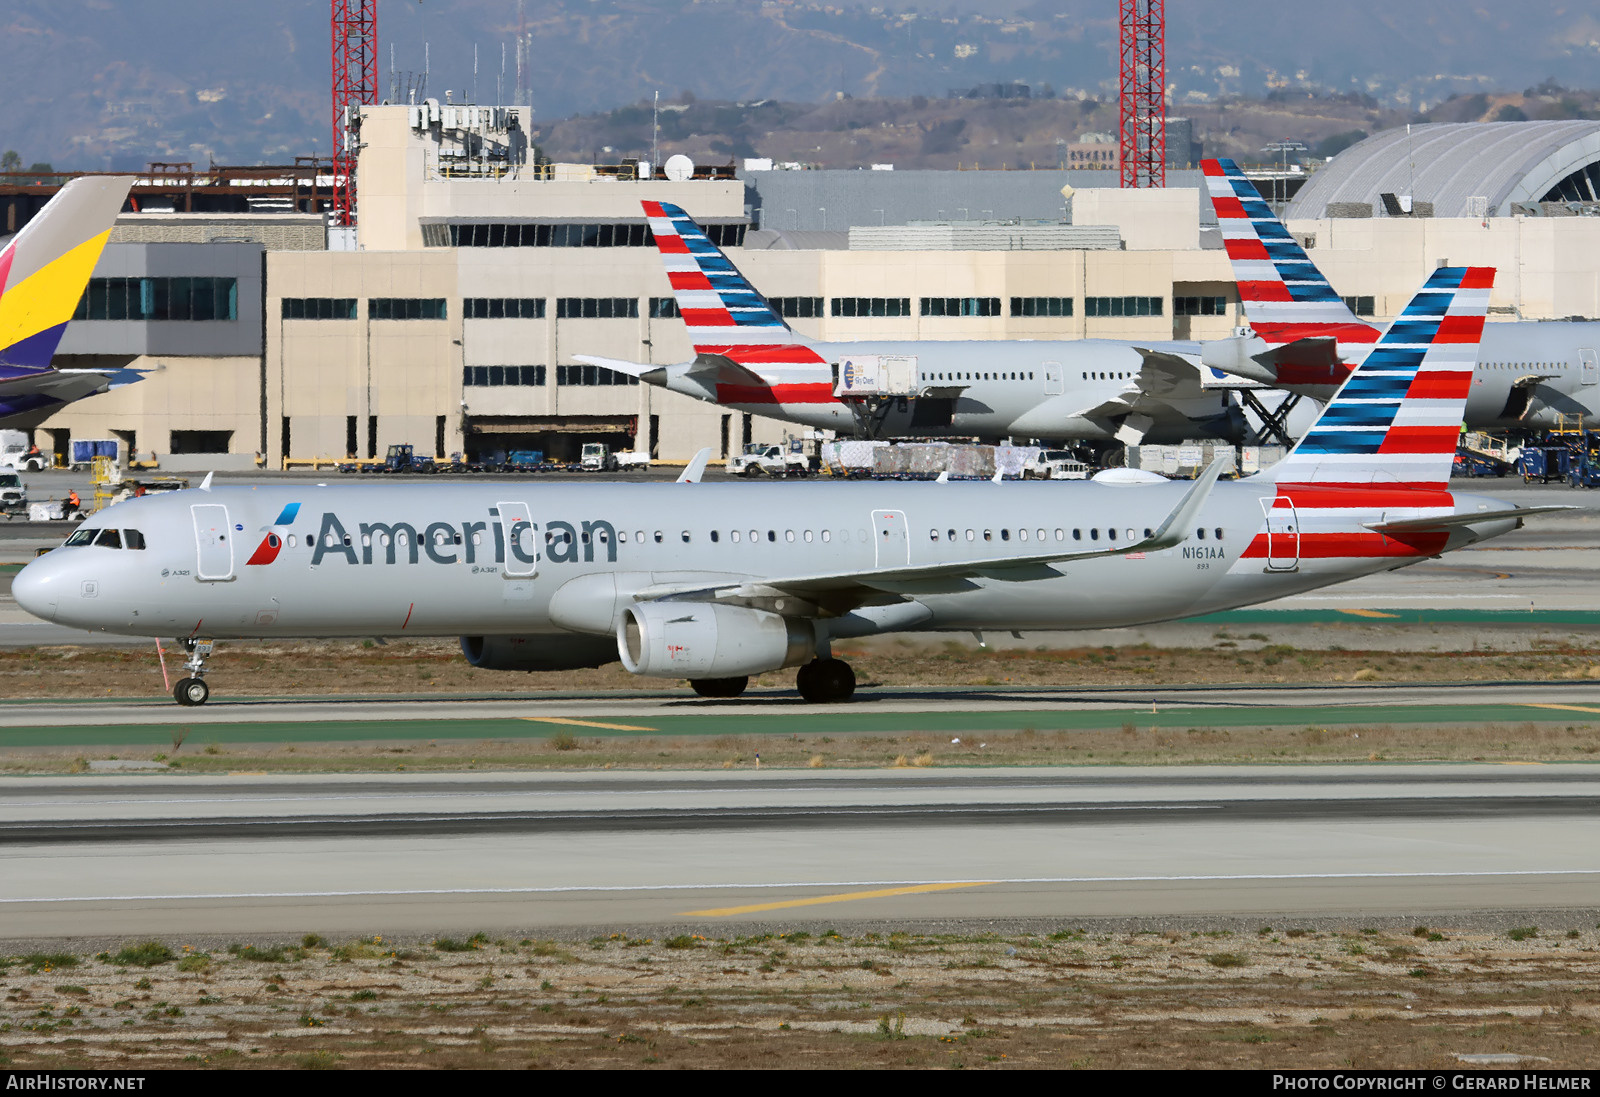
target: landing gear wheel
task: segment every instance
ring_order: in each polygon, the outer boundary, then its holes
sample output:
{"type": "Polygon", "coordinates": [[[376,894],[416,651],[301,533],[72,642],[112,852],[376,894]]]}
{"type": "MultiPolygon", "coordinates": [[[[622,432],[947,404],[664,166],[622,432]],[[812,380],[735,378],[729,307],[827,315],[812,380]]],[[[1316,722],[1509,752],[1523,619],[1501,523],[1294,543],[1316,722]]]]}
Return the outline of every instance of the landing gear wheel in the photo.
{"type": "Polygon", "coordinates": [[[197,678],[186,678],[179,681],[174,688],[173,693],[175,699],[179,705],[187,707],[203,705],[209,698],[209,688],[203,679],[197,678]]]}
{"type": "Polygon", "coordinates": [[[816,659],[802,666],[797,673],[796,685],[803,698],[810,703],[835,703],[847,701],[852,697],[856,686],[856,676],[850,665],[840,659],[816,659]]]}
{"type": "Polygon", "coordinates": [[[740,696],[746,689],[749,681],[748,676],[690,680],[690,685],[699,696],[710,698],[734,698],[740,696]]]}

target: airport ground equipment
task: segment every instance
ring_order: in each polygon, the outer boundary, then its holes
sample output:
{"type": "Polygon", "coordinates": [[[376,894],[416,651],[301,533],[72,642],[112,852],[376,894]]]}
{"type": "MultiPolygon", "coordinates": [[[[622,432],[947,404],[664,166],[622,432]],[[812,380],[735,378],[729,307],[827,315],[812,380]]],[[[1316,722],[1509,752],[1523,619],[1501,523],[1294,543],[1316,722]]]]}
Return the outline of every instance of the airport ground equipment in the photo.
{"type": "Polygon", "coordinates": [[[27,514],[29,509],[26,486],[17,472],[0,471],[0,510],[7,519],[27,514]]]}
{"type": "Polygon", "coordinates": [[[1022,469],[1022,479],[1069,479],[1078,480],[1087,479],[1090,474],[1089,466],[1076,458],[1075,454],[1067,450],[1042,450],[1024,463],[1022,469]]]}
{"type": "Polygon", "coordinates": [[[797,441],[791,444],[750,443],[745,446],[743,452],[728,460],[726,471],[730,476],[754,477],[763,474],[772,477],[805,476],[811,472],[810,463],[797,441]]]}
{"type": "Polygon", "coordinates": [[[0,468],[8,468],[20,471],[42,471],[50,465],[49,457],[42,452],[31,446],[26,432],[17,430],[0,430],[0,468]]]}

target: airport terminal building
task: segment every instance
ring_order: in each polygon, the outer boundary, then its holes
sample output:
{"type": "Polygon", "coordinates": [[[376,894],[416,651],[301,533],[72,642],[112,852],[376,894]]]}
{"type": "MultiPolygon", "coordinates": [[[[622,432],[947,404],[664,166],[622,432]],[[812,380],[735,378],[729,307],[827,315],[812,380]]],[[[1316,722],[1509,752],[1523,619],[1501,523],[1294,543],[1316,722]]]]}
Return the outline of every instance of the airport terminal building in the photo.
{"type": "MultiPolygon", "coordinates": [[[[662,173],[530,161],[521,125],[527,108],[427,104],[364,108],[357,227],[330,229],[315,197],[235,214],[145,207],[121,218],[61,349],[58,365],[127,365],[150,371],[144,381],[68,406],[39,427],[39,445],[64,451],[70,437],[114,437],[170,467],[280,467],[282,461],[379,456],[394,442],[441,456],[535,449],[566,459],[590,439],[683,461],[704,445],[724,457],[749,440],[774,440],[801,428],[730,412],[574,360],[584,354],[661,364],[687,360],[691,352],[640,204],[649,199],[682,205],[802,334],[827,339],[1201,339],[1227,336],[1238,322],[1237,295],[1197,173],[1172,172],[1167,191],[1117,191],[1111,173],[1087,171],[945,172],[728,170],[662,173]]],[[[1469,199],[1448,208],[1425,198],[1420,172],[1412,195],[1394,196],[1365,141],[1316,172],[1290,207],[1290,227],[1360,314],[1387,321],[1438,265],[1498,265],[1495,313],[1532,319],[1600,316],[1600,217],[1590,216],[1600,154],[1600,122],[1511,124],[1485,152],[1482,127],[1451,127],[1436,155],[1456,165],[1440,190],[1469,199]],[[1378,190],[1362,209],[1361,185],[1378,190]]]]}

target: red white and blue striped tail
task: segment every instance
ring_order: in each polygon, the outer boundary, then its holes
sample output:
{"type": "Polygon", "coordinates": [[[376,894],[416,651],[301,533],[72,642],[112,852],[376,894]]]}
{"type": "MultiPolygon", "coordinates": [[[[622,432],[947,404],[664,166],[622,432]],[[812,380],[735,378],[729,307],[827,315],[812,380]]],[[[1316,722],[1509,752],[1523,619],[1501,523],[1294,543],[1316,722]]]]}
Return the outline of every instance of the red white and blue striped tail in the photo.
{"type": "Polygon", "coordinates": [[[1448,483],[1476,361],[1495,273],[1493,267],[1439,268],[1332,398],[1309,431],[1269,475],[1280,484],[1289,483],[1440,487],[1448,483]]]}
{"type": "Polygon", "coordinates": [[[1269,343],[1280,344],[1307,338],[1330,337],[1345,343],[1373,343],[1380,330],[1358,319],[1274,213],[1254,185],[1231,159],[1202,161],[1206,184],[1233,269],[1244,311],[1256,333],[1269,343]]]}
{"type": "MultiPolygon", "coordinates": [[[[697,353],[729,354],[730,349],[748,351],[735,356],[746,362],[766,359],[761,348],[776,350],[805,343],[684,210],[670,203],[646,201],[642,204],[691,341],[697,353]]],[[[800,361],[817,361],[815,354],[803,356],[800,361]]],[[[777,361],[790,360],[794,355],[779,354],[777,361]]]]}

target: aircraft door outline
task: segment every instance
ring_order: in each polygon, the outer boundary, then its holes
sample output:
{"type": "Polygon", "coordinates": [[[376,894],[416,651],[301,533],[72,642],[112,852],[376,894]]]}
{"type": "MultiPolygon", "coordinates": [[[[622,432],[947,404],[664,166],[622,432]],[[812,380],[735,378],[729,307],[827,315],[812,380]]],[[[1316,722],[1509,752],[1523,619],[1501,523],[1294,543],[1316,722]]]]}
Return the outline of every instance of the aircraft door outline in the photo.
{"type": "Polygon", "coordinates": [[[199,581],[208,582],[232,581],[235,577],[232,531],[227,506],[219,504],[192,504],[191,510],[195,531],[197,554],[196,576],[199,581]]]}
{"type": "Polygon", "coordinates": [[[538,540],[533,530],[529,508],[525,502],[503,502],[497,504],[506,540],[506,553],[502,576],[507,579],[528,579],[537,576],[539,553],[538,540]],[[524,554],[533,558],[526,560],[521,558],[513,550],[514,543],[522,548],[524,554]]]}
{"type": "Polygon", "coordinates": [[[1600,383],[1600,360],[1595,349],[1589,348],[1579,348],[1578,352],[1580,365],[1580,383],[1586,386],[1600,383]]]}
{"type": "Polygon", "coordinates": [[[875,550],[875,566],[880,568],[908,566],[910,545],[907,524],[904,512],[897,510],[876,510],[872,512],[875,550]]]}
{"type": "Polygon", "coordinates": [[[1264,570],[1268,572],[1298,572],[1300,553],[1300,530],[1296,508],[1289,497],[1280,495],[1272,498],[1262,497],[1260,501],[1265,515],[1267,532],[1267,564],[1264,570]]]}
{"type": "Polygon", "coordinates": [[[1064,391],[1064,374],[1062,364],[1058,362],[1048,361],[1042,364],[1044,376],[1044,395],[1061,395],[1064,391]]]}

